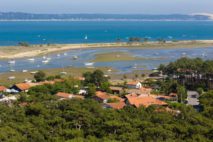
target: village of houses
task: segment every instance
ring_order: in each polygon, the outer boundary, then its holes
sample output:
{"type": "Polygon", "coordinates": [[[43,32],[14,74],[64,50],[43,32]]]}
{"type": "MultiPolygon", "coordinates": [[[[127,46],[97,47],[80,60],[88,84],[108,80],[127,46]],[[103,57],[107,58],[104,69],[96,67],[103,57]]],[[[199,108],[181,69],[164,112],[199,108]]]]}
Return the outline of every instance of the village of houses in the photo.
{"type": "MultiPolygon", "coordinates": [[[[117,85],[110,86],[112,93],[110,94],[106,92],[100,91],[96,91],[95,96],[92,98],[102,104],[103,108],[108,109],[106,108],[111,108],[117,110],[123,109],[125,106],[129,106],[130,105],[134,107],[138,108],[142,106],[146,108],[152,105],[158,106],[162,106],[163,110],[165,110],[174,113],[179,113],[179,111],[177,110],[172,110],[172,109],[168,107],[168,103],[166,102],[177,102],[179,96],[175,93],[171,93],[168,95],[161,94],[155,95],[157,94],[152,94],[152,92],[154,88],[146,87],[143,85],[143,81],[142,81],[133,80],[126,83],[126,88],[115,86],[117,85]],[[122,97],[119,97],[119,96],[124,93],[126,94],[122,97]]],[[[19,93],[23,92],[27,93],[30,88],[36,86],[48,84],[54,84],[57,82],[63,82],[63,80],[61,79],[56,79],[52,81],[46,81],[34,83],[30,82],[26,83],[21,83],[15,84],[9,88],[8,88],[4,86],[0,86],[0,103],[11,103],[17,100],[19,95],[19,93]],[[3,95],[5,94],[10,94],[8,95],[3,95]]],[[[78,94],[71,94],[63,92],[59,92],[54,95],[59,98],[57,99],[59,100],[74,99],[85,99],[85,95],[87,94],[87,90],[85,88],[79,90],[78,94]]],[[[194,106],[199,104],[198,97],[200,96],[194,96],[199,94],[195,93],[197,92],[188,91],[190,98],[187,98],[189,103],[188,105],[190,105],[194,106]]],[[[79,77],[78,80],[83,81],[84,79],[83,77],[79,77]]]]}

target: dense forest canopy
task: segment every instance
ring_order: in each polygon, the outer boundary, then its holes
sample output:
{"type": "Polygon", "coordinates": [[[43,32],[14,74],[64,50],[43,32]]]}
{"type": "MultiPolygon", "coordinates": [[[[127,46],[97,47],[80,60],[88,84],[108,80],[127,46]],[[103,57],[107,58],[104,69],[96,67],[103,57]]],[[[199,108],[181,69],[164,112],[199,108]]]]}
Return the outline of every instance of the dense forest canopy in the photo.
{"type": "MultiPolygon", "coordinates": [[[[121,110],[103,109],[100,104],[90,99],[82,100],[72,99],[74,100],[57,101],[53,99],[51,95],[44,95],[42,98],[40,94],[39,99],[32,101],[26,106],[20,106],[17,104],[11,108],[4,105],[0,105],[0,109],[1,113],[0,118],[1,121],[0,126],[0,141],[11,141],[15,142],[20,141],[20,142],[29,141],[35,142],[52,141],[71,141],[76,142],[90,141],[92,142],[97,141],[132,141],[130,142],[139,141],[201,141],[210,142],[213,137],[213,120],[209,118],[204,115],[195,111],[192,107],[180,105],[181,106],[174,106],[175,108],[180,110],[182,114],[174,115],[167,112],[157,112],[154,106],[145,109],[142,107],[138,109],[133,107],[129,106],[121,110]]],[[[212,97],[209,101],[213,101],[212,97]]],[[[211,96],[213,95],[211,91],[211,96]]]]}
{"type": "Polygon", "coordinates": [[[160,65],[159,70],[163,72],[163,74],[165,74],[178,80],[183,85],[190,89],[193,89],[201,87],[204,89],[208,90],[209,89],[213,89],[213,60],[205,60],[205,61],[199,58],[192,58],[194,59],[188,58],[181,58],[174,62],[172,62],[165,66],[166,65],[160,65]]]}
{"type": "MultiPolygon", "coordinates": [[[[96,101],[92,98],[97,88],[103,90],[108,91],[109,85],[108,80],[100,70],[97,70],[92,73],[87,72],[84,74],[85,80],[81,81],[75,79],[71,77],[66,79],[62,82],[58,82],[54,84],[47,84],[30,88],[29,92],[21,92],[18,100],[10,105],[0,104],[0,141],[4,142],[8,141],[13,142],[63,142],[61,141],[70,142],[134,142],[177,142],[184,141],[189,142],[193,141],[204,142],[211,142],[213,138],[213,91],[209,90],[201,93],[200,101],[202,108],[200,112],[196,111],[193,107],[185,105],[182,101],[174,103],[168,103],[170,108],[173,110],[177,110],[181,113],[173,113],[165,110],[160,106],[150,106],[146,108],[142,107],[137,108],[132,106],[127,106],[120,110],[116,110],[108,108],[103,108],[102,104],[96,101]],[[54,95],[58,92],[77,93],[82,86],[87,86],[88,90],[88,96],[85,100],[78,99],[60,100],[54,95]]],[[[169,74],[171,70],[170,68],[173,68],[171,74],[178,73],[178,69],[188,69],[200,72],[205,65],[211,65],[203,72],[207,73],[211,73],[212,61],[203,61],[200,59],[187,59],[183,58],[162,68],[164,72],[169,74]]],[[[186,90],[185,86],[180,85],[176,80],[169,79],[159,84],[163,92],[175,92],[183,94],[186,90]]],[[[46,76],[41,72],[36,75],[37,79],[42,80],[46,76]]],[[[60,78],[56,76],[57,77],[46,77],[49,79],[60,78]]]]}

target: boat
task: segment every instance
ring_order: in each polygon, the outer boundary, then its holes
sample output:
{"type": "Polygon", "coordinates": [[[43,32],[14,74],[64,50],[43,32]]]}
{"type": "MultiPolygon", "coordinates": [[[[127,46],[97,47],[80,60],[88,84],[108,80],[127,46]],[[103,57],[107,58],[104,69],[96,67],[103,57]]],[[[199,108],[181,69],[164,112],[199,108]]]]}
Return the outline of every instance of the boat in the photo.
{"type": "Polygon", "coordinates": [[[15,70],[13,69],[11,69],[10,72],[15,72],[15,70]]]}
{"type": "Polygon", "coordinates": [[[13,80],[17,77],[13,76],[8,77],[9,80],[13,80]]]}
{"type": "Polygon", "coordinates": [[[45,59],[50,60],[52,59],[49,57],[45,59]]]}
{"type": "Polygon", "coordinates": [[[84,39],[87,40],[88,38],[87,34],[84,39]]]}
{"type": "Polygon", "coordinates": [[[134,64],[133,69],[137,69],[137,64],[134,64]]]}
{"type": "Polygon", "coordinates": [[[67,53],[64,53],[64,56],[67,56],[67,53]]]}
{"type": "Polygon", "coordinates": [[[32,74],[35,74],[39,71],[31,71],[33,72],[29,72],[32,74]]]}
{"type": "Polygon", "coordinates": [[[31,58],[27,60],[34,62],[32,61],[35,61],[35,59],[33,58],[31,58]]]}
{"type": "Polygon", "coordinates": [[[60,57],[60,54],[57,54],[57,57],[60,57]]]}
{"type": "Polygon", "coordinates": [[[74,57],[71,59],[76,60],[78,59],[78,56],[72,56],[74,57]]]}
{"type": "Polygon", "coordinates": [[[41,57],[44,59],[46,59],[46,56],[41,57]]]}
{"type": "Polygon", "coordinates": [[[67,72],[60,72],[61,75],[67,75],[67,72]]]}
{"type": "Polygon", "coordinates": [[[41,62],[45,64],[49,62],[49,60],[44,60],[41,62]]]}
{"type": "Polygon", "coordinates": [[[88,62],[83,64],[85,64],[85,66],[93,66],[94,64],[94,62],[88,62]]]}
{"type": "Polygon", "coordinates": [[[184,52],[183,51],[182,56],[186,56],[186,53],[184,52]]]}
{"type": "Polygon", "coordinates": [[[202,53],[202,57],[206,57],[207,56],[206,53],[202,53]]]}
{"type": "Polygon", "coordinates": [[[7,62],[10,64],[15,64],[16,63],[15,60],[11,60],[7,62]]]}
{"type": "Polygon", "coordinates": [[[24,73],[28,72],[28,70],[22,70],[23,74],[24,73]]]}

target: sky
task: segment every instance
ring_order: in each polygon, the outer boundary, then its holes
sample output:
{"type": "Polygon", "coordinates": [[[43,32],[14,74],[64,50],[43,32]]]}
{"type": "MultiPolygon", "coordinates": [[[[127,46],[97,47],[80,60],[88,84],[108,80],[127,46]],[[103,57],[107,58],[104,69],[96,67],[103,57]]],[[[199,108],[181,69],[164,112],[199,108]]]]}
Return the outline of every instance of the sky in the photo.
{"type": "Polygon", "coordinates": [[[42,13],[96,13],[117,14],[177,14],[181,14],[204,13],[213,13],[213,0],[0,0],[0,12],[19,12],[42,13]]]}

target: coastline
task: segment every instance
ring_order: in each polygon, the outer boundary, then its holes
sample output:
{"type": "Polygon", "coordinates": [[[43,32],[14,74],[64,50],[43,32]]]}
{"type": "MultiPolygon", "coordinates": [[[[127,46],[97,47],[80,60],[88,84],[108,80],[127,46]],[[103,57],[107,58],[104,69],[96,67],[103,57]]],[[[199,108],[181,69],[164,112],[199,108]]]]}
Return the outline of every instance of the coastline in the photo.
{"type": "Polygon", "coordinates": [[[101,48],[138,48],[145,49],[149,48],[154,49],[159,49],[180,48],[188,48],[209,47],[213,47],[213,40],[184,40],[182,41],[166,41],[165,43],[161,43],[156,41],[145,42],[141,43],[128,43],[124,42],[110,43],[99,43],[69,44],[60,44],[40,45],[30,45],[29,47],[19,46],[1,46],[0,49],[0,60],[7,59],[27,58],[39,56],[49,54],[55,53],[68,51],[69,50],[80,49],[101,48]]]}

